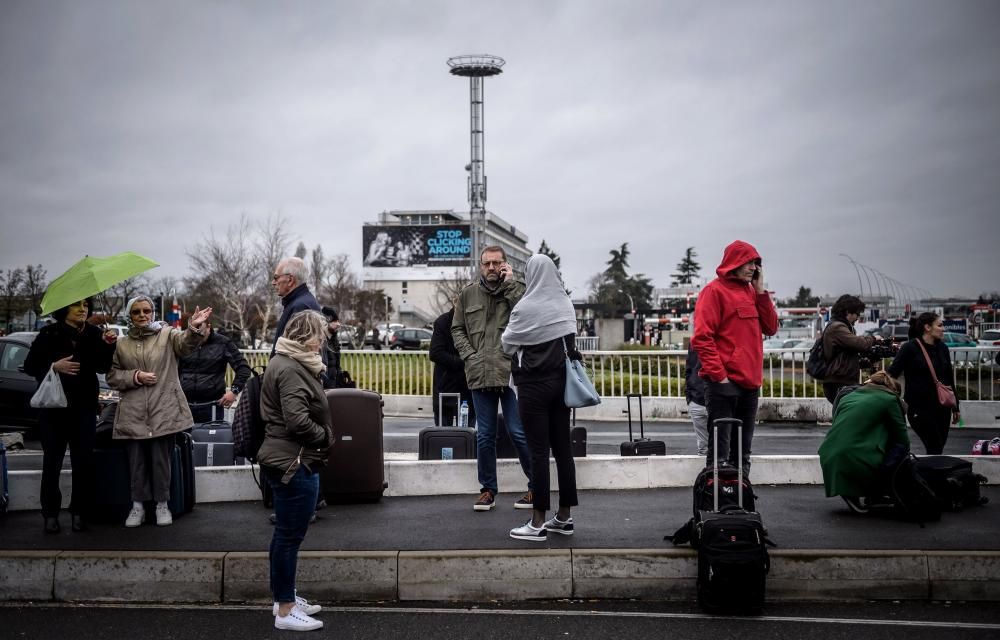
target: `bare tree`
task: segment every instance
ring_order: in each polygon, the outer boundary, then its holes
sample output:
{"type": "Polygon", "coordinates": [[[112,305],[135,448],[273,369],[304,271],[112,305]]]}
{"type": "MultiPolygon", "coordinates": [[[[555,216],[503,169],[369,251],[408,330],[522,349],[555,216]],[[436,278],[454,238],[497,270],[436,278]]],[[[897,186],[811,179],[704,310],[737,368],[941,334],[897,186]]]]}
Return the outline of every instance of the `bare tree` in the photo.
{"type": "Polygon", "coordinates": [[[324,286],[317,289],[317,295],[321,291],[330,304],[337,310],[342,322],[347,323],[354,321],[356,315],[354,311],[355,297],[360,288],[360,282],[358,277],[351,267],[351,258],[349,254],[339,254],[328,260],[328,272],[324,286]]]}
{"type": "Polygon", "coordinates": [[[254,247],[256,259],[256,268],[254,282],[255,292],[253,308],[255,312],[255,329],[259,327],[259,334],[254,330],[252,337],[256,343],[257,334],[263,339],[267,337],[270,322],[280,301],[271,286],[272,278],[279,262],[286,256],[290,240],[286,229],[288,225],[286,218],[279,214],[273,214],[257,226],[257,237],[254,247]]]}
{"type": "Polygon", "coordinates": [[[431,303],[433,311],[437,316],[449,310],[453,305],[453,300],[458,296],[462,289],[475,279],[475,274],[472,268],[463,269],[458,270],[450,277],[439,280],[435,286],[434,298],[431,303]]]}
{"type": "Polygon", "coordinates": [[[12,315],[15,310],[15,304],[21,291],[25,275],[24,270],[20,268],[16,268],[12,270],[8,269],[5,273],[0,273],[0,297],[3,301],[5,313],[5,327],[9,332],[12,315]]]}
{"type": "Polygon", "coordinates": [[[331,271],[331,262],[326,260],[322,247],[318,243],[311,253],[310,268],[310,285],[312,290],[317,297],[323,295],[323,288],[331,271]]]}
{"type": "Polygon", "coordinates": [[[237,223],[229,226],[222,238],[216,236],[214,230],[210,229],[209,234],[187,254],[200,289],[214,299],[219,308],[214,309],[216,316],[227,329],[238,331],[241,336],[248,331],[254,298],[260,278],[260,267],[258,255],[254,250],[252,235],[253,229],[249,219],[244,213],[237,223]]]}
{"type": "Polygon", "coordinates": [[[27,299],[30,305],[29,309],[34,316],[31,323],[30,328],[34,330],[34,325],[37,320],[37,315],[40,311],[39,302],[42,297],[47,285],[47,271],[39,264],[35,265],[26,265],[24,272],[24,279],[22,285],[22,293],[27,299]]]}

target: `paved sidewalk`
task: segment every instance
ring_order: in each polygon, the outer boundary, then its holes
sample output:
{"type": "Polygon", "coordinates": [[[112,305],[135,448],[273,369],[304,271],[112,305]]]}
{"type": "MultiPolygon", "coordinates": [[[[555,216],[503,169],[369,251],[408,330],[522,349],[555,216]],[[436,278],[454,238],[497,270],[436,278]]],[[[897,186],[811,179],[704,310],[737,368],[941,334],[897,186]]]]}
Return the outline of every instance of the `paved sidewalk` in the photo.
{"type": "MultiPolygon", "coordinates": [[[[691,489],[664,489],[582,491],[579,496],[580,506],[574,510],[577,532],[572,537],[554,536],[544,544],[509,539],[507,531],[530,518],[530,511],[512,509],[516,494],[500,494],[493,512],[473,512],[474,495],[389,497],[376,504],[332,505],[321,511],[319,521],[309,529],[302,549],[321,551],[418,551],[488,549],[651,549],[672,547],[663,539],[691,516],[691,489]]],[[[755,486],[759,497],[757,505],[778,549],[905,550],[1000,551],[1000,486],[983,487],[990,504],[956,513],[945,513],[940,522],[927,523],[924,527],[897,519],[891,512],[859,516],[848,511],[841,499],[825,499],[822,486],[755,486]]],[[[193,512],[175,520],[174,526],[161,528],[148,525],[129,531],[119,524],[96,524],[86,533],[70,533],[67,513],[63,515],[63,533],[44,536],[39,511],[11,512],[0,519],[0,550],[233,551],[266,551],[271,533],[267,510],[258,502],[198,504],[193,512]]]]}

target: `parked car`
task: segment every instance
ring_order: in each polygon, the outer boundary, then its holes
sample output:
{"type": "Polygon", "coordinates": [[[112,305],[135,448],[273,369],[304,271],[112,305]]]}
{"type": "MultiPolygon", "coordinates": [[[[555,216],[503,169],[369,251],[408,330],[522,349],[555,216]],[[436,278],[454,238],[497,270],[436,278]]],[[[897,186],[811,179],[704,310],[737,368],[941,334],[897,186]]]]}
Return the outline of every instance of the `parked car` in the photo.
{"type": "Polygon", "coordinates": [[[782,348],[785,349],[805,349],[805,352],[785,351],[782,355],[783,362],[798,362],[804,364],[808,357],[808,350],[815,344],[815,339],[794,339],[792,340],[786,340],[782,348]]]}
{"type": "Polygon", "coordinates": [[[402,349],[411,350],[425,350],[429,349],[432,336],[432,332],[426,329],[418,328],[403,328],[395,330],[390,339],[390,349],[398,350],[402,349]]]}
{"type": "Polygon", "coordinates": [[[966,349],[979,347],[979,345],[974,338],[965,334],[950,332],[945,332],[943,338],[944,344],[949,348],[953,362],[957,365],[972,366],[976,364],[980,356],[979,352],[970,352],[966,349]]]}
{"type": "Polygon", "coordinates": [[[0,431],[12,428],[16,430],[30,429],[38,425],[39,412],[28,404],[37,389],[37,381],[31,376],[23,372],[22,367],[31,345],[38,332],[17,332],[0,339],[0,431]]]}
{"type": "Polygon", "coordinates": [[[983,331],[978,340],[978,345],[985,347],[1000,346],[1000,330],[990,330],[983,331]]]}
{"type": "Polygon", "coordinates": [[[908,340],[909,325],[902,323],[889,324],[887,323],[881,327],[881,334],[884,339],[899,343],[904,342],[908,340]]]}

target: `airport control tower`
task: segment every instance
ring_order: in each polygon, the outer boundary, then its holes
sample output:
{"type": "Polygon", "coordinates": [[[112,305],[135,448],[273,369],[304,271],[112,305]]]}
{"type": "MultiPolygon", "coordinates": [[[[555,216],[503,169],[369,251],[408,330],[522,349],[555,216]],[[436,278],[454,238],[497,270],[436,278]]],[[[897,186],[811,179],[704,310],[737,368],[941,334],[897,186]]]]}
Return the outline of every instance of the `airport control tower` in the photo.
{"type": "Polygon", "coordinates": [[[468,166],[468,198],[470,205],[470,219],[474,249],[471,256],[473,268],[476,270],[485,232],[485,221],[487,190],[487,182],[484,170],[484,78],[501,74],[505,61],[500,57],[486,54],[454,56],[447,61],[452,75],[470,78],[470,86],[471,160],[468,166]]]}

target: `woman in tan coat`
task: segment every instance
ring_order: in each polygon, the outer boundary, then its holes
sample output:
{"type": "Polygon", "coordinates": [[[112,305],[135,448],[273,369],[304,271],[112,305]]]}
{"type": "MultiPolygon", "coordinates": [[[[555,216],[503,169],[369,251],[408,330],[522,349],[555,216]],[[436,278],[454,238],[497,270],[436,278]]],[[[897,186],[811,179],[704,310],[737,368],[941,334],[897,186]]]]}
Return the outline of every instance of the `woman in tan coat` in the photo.
{"type": "Polygon", "coordinates": [[[125,527],[138,527],[145,519],[144,501],[156,500],[156,525],[161,526],[172,525],[172,515],[168,506],[170,482],[170,453],[175,434],[192,426],[193,419],[178,378],[177,359],[189,353],[205,339],[203,328],[211,313],[211,308],[197,309],[190,319],[186,332],[154,320],[154,304],[149,296],[139,295],[128,302],[129,328],[127,336],[118,341],[111,368],[107,376],[109,386],[120,391],[121,395],[115,419],[113,438],[127,440],[133,506],[125,522],[125,527]]]}

